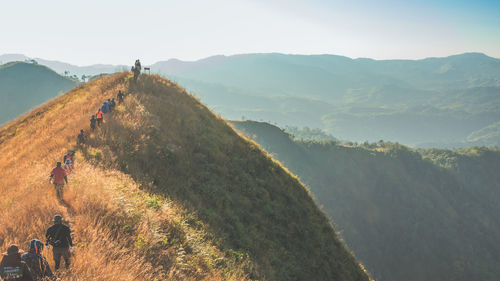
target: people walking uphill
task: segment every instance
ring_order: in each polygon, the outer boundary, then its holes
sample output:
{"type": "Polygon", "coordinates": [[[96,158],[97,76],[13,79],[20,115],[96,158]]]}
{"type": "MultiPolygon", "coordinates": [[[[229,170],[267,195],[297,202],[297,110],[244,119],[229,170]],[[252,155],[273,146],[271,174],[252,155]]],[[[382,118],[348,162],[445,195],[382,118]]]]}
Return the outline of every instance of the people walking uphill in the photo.
{"type": "Polygon", "coordinates": [[[117,95],[118,103],[122,103],[124,98],[124,95],[121,91],[120,89],[117,95]]]}
{"type": "Polygon", "coordinates": [[[70,265],[70,258],[73,245],[70,228],[62,223],[63,219],[61,215],[54,215],[54,224],[48,228],[46,234],[47,244],[50,244],[52,246],[53,256],[55,264],[55,270],[58,270],[60,266],[61,258],[63,258],[65,262],[65,266],[67,269],[70,265]]]}
{"type": "Polygon", "coordinates": [[[142,69],[141,64],[139,59],[138,58],[135,62],[135,65],[131,68],[133,69],[131,69],[134,75],[134,82],[136,82],[140,74],[141,70],[142,69]]]}
{"type": "Polygon", "coordinates": [[[101,126],[103,122],[103,113],[101,109],[99,108],[95,115],[96,117],[98,127],[99,126],[101,126]]]}
{"type": "Polygon", "coordinates": [[[107,101],[104,101],[102,106],[101,107],[101,111],[106,114],[107,113],[111,112],[110,111],[109,105],[107,101]]]}
{"type": "Polygon", "coordinates": [[[0,265],[0,276],[2,280],[9,281],[32,281],[34,280],[29,268],[25,262],[21,258],[21,254],[19,249],[17,245],[12,245],[7,248],[7,253],[3,254],[2,262],[1,260],[0,265]]]}
{"type": "Polygon", "coordinates": [[[108,104],[110,108],[111,113],[114,109],[116,104],[115,101],[115,100],[113,97],[112,99],[108,99],[108,104]]]}
{"type": "Polygon", "coordinates": [[[56,195],[59,200],[63,200],[63,190],[65,182],[66,184],[68,183],[66,171],[61,167],[61,162],[57,162],[56,167],[52,170],[50,175],[50,179],[54,185],[56,191],[56,195]]]}
{"type": "Polygon", "coordinates": [[[77,136],[77,145],[81,146],[81,145],[85,144],[86,140],[86,136],[84,131],[82,128],[77,136]]]}
{"type": "Polygon", "coordinates": [[[71,150],[67,150],[67,152],[63,157],[63,163],[67,163],[65,162],[69,159],[73,164],[74,160],[75,151],[71,150]]]}
{"type": "Polygon", "coordinates": [[[64,170],[65,170],[67,175],[72,173],[73,169],[73,167],[74,167],[72,162],[71,159],[66,159],[64,166],[64,170]]]}
{"type": "Polygon", "coordinates": [[[37,281],[41,280],[46,277],[52,280],[57,280],[56,276],[52,272],[48,263],[44,256],[43,257],[42,252],[44,245],[40,240],[32,239],[29,244],[29,248],[28,252],[21,255],[21,259],[26,263],[30,270],[33,277],[33,280],[37,281]]]}
{"type": "Polygon", "coordinates": [[[92,115],[90,121],[90,128],[93,132],[94,129],[95,131],[96,125],[97,120],[95,115],[92,115]]]}

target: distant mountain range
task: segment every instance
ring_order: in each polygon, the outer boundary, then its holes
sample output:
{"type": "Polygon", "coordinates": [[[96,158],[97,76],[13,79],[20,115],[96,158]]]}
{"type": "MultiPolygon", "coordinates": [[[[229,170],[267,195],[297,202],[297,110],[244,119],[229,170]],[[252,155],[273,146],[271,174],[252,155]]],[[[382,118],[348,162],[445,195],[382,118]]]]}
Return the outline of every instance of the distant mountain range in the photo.
{"type": "Polygon", "coordinates": [[[12,119],[13,119],[35,107],[62,93],[67,91],[76,86],[78,82],[62,76],[45,66],[18,62],[9,63],[0,66],[0,124],[3,124],[12,119]]]}
{"type": "Polygon", "coordinates": [[[61,74],[68,70],[70,75],[77,75],[79,78],[82,75],[88,75],[92,76],[104,73],[112,73],[127,70],[129,70],[130,67],[123,65],[98,64],[86,66],[79,66],[63,62],[38,58],[31,58],[21,54],[7,54],[3,55],[0,55],[0,65],[10,62],[18,61],[23,62],[33,60],[39,64],[44,65],[61,74]]]}
{"type": "MultiPolygon", "coordinates": [[[[332,55],[288,55],[271,53],[267,54],[252,54],[229,56],[216,56],[192,62],[187,62],[174,59],[155,63],[150,66],[152,71],[163,75],[179,83],[226,119],[243,119],[268,121],[283,126],[319,128],[338,138],[360,142],[367,141],[390,140],[417,147],[462,147],[474,145],[500,145],[495,128],[500,120],[500,60],[480,53],[469,53],[441,58],[431,58],[420,60],[387,60],[355,59],[332,55]]],[[[59,72],[94,74],[129,69],[125,66],[99,65],[80,67],[58,62],[35,59],[41,64],[47,65],[59,72]]],[[[26,58],[21,55],[0,56],[0,61],[26,58]]]]}

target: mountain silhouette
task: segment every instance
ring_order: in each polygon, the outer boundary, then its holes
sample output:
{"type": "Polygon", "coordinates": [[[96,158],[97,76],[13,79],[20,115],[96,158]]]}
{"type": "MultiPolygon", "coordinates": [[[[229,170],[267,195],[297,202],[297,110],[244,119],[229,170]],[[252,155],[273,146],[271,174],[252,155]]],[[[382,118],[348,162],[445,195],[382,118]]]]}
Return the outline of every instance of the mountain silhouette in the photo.
{"type": "Polygon", "coordinates": [[[0,113],[0,124],[3,124],[9,120],[13,119],[34,107],[74,87],[78,82],[59,75],[50,69],[44,66],[19,62],[14,62],[0,66],[0,99],[2,106],[0,113]]]}

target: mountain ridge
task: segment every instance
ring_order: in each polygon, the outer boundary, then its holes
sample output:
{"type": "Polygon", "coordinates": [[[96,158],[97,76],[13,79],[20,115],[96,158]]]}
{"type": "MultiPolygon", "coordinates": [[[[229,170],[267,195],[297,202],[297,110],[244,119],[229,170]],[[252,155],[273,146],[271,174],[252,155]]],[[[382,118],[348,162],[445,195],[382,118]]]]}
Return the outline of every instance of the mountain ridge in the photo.
{"type": "Polygon", "coordinates": [[[10,152],[0,154],[0,167],[3,172],[0,203],[2,221],[8,221],[7,227],[0,229],[1,246],[13,241],[23,245],[34,235],[42,235],[45,222],[57,211],[70,219],[79,245],[71,271],[62,272],[64,277],[88,280],[166,280],[242,280],[259,278],[265,280],[368,280],[366,273],[336,236],[333,227],[314,204],[303,185],[253,143],[237,134],[223,121],[178,86],[157,76],[142,75],[135,84],[130,73],[118,73],[81,85],[0,129],[0,150],[10,152]],[[80,128],[87,128],[88,117],[105,100],[119,91],[126,93],[125,100],[110,114],[105,115],[105,124],[89,135],[86,145],[78,149],[75,168],[64,196],[64,203],[54,203],[53,189],[44,179],[44,174],[66,149],[74,145],[75,136],[80,128]],[[31,201],[40,192],[44,199],[28,205],[14,204],[17,200],[31,201]],[[18,173],[26,169],[26,177],[18,173]],[[20,161],[28,156],[31,161],[20,161]],[[127,261],[134,265],[127,268],[127,261]]]}

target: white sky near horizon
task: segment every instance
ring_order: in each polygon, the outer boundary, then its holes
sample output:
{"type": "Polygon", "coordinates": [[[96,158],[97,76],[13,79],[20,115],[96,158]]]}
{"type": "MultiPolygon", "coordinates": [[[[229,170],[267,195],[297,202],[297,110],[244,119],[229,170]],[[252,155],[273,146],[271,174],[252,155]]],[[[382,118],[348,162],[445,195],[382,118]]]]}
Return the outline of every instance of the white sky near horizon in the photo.
{"type": "Polygon", "coordinates": [[[489,1],[441,0],[402,1],[390,0],[354,0],[350,1],[330,0],[213,0],[209,1],[197,0],[144,0],[140,1],[122,0],[88,0],[83,2],[70,0],[20,0],[14,1],[0,0],[0,54],[14,53],[83,65],[100,63],[111,64],[129,64],[139,57],[145,65],[172,58],[194,60],[218,54],[228,55],[244,53],[274,52],[300,54],[336,54],[354,58],[367,57],[378,59],[414,59],[443,56],[467,52],[481,52],[494,57],[500,58],[500,0],[489,1]]]}

